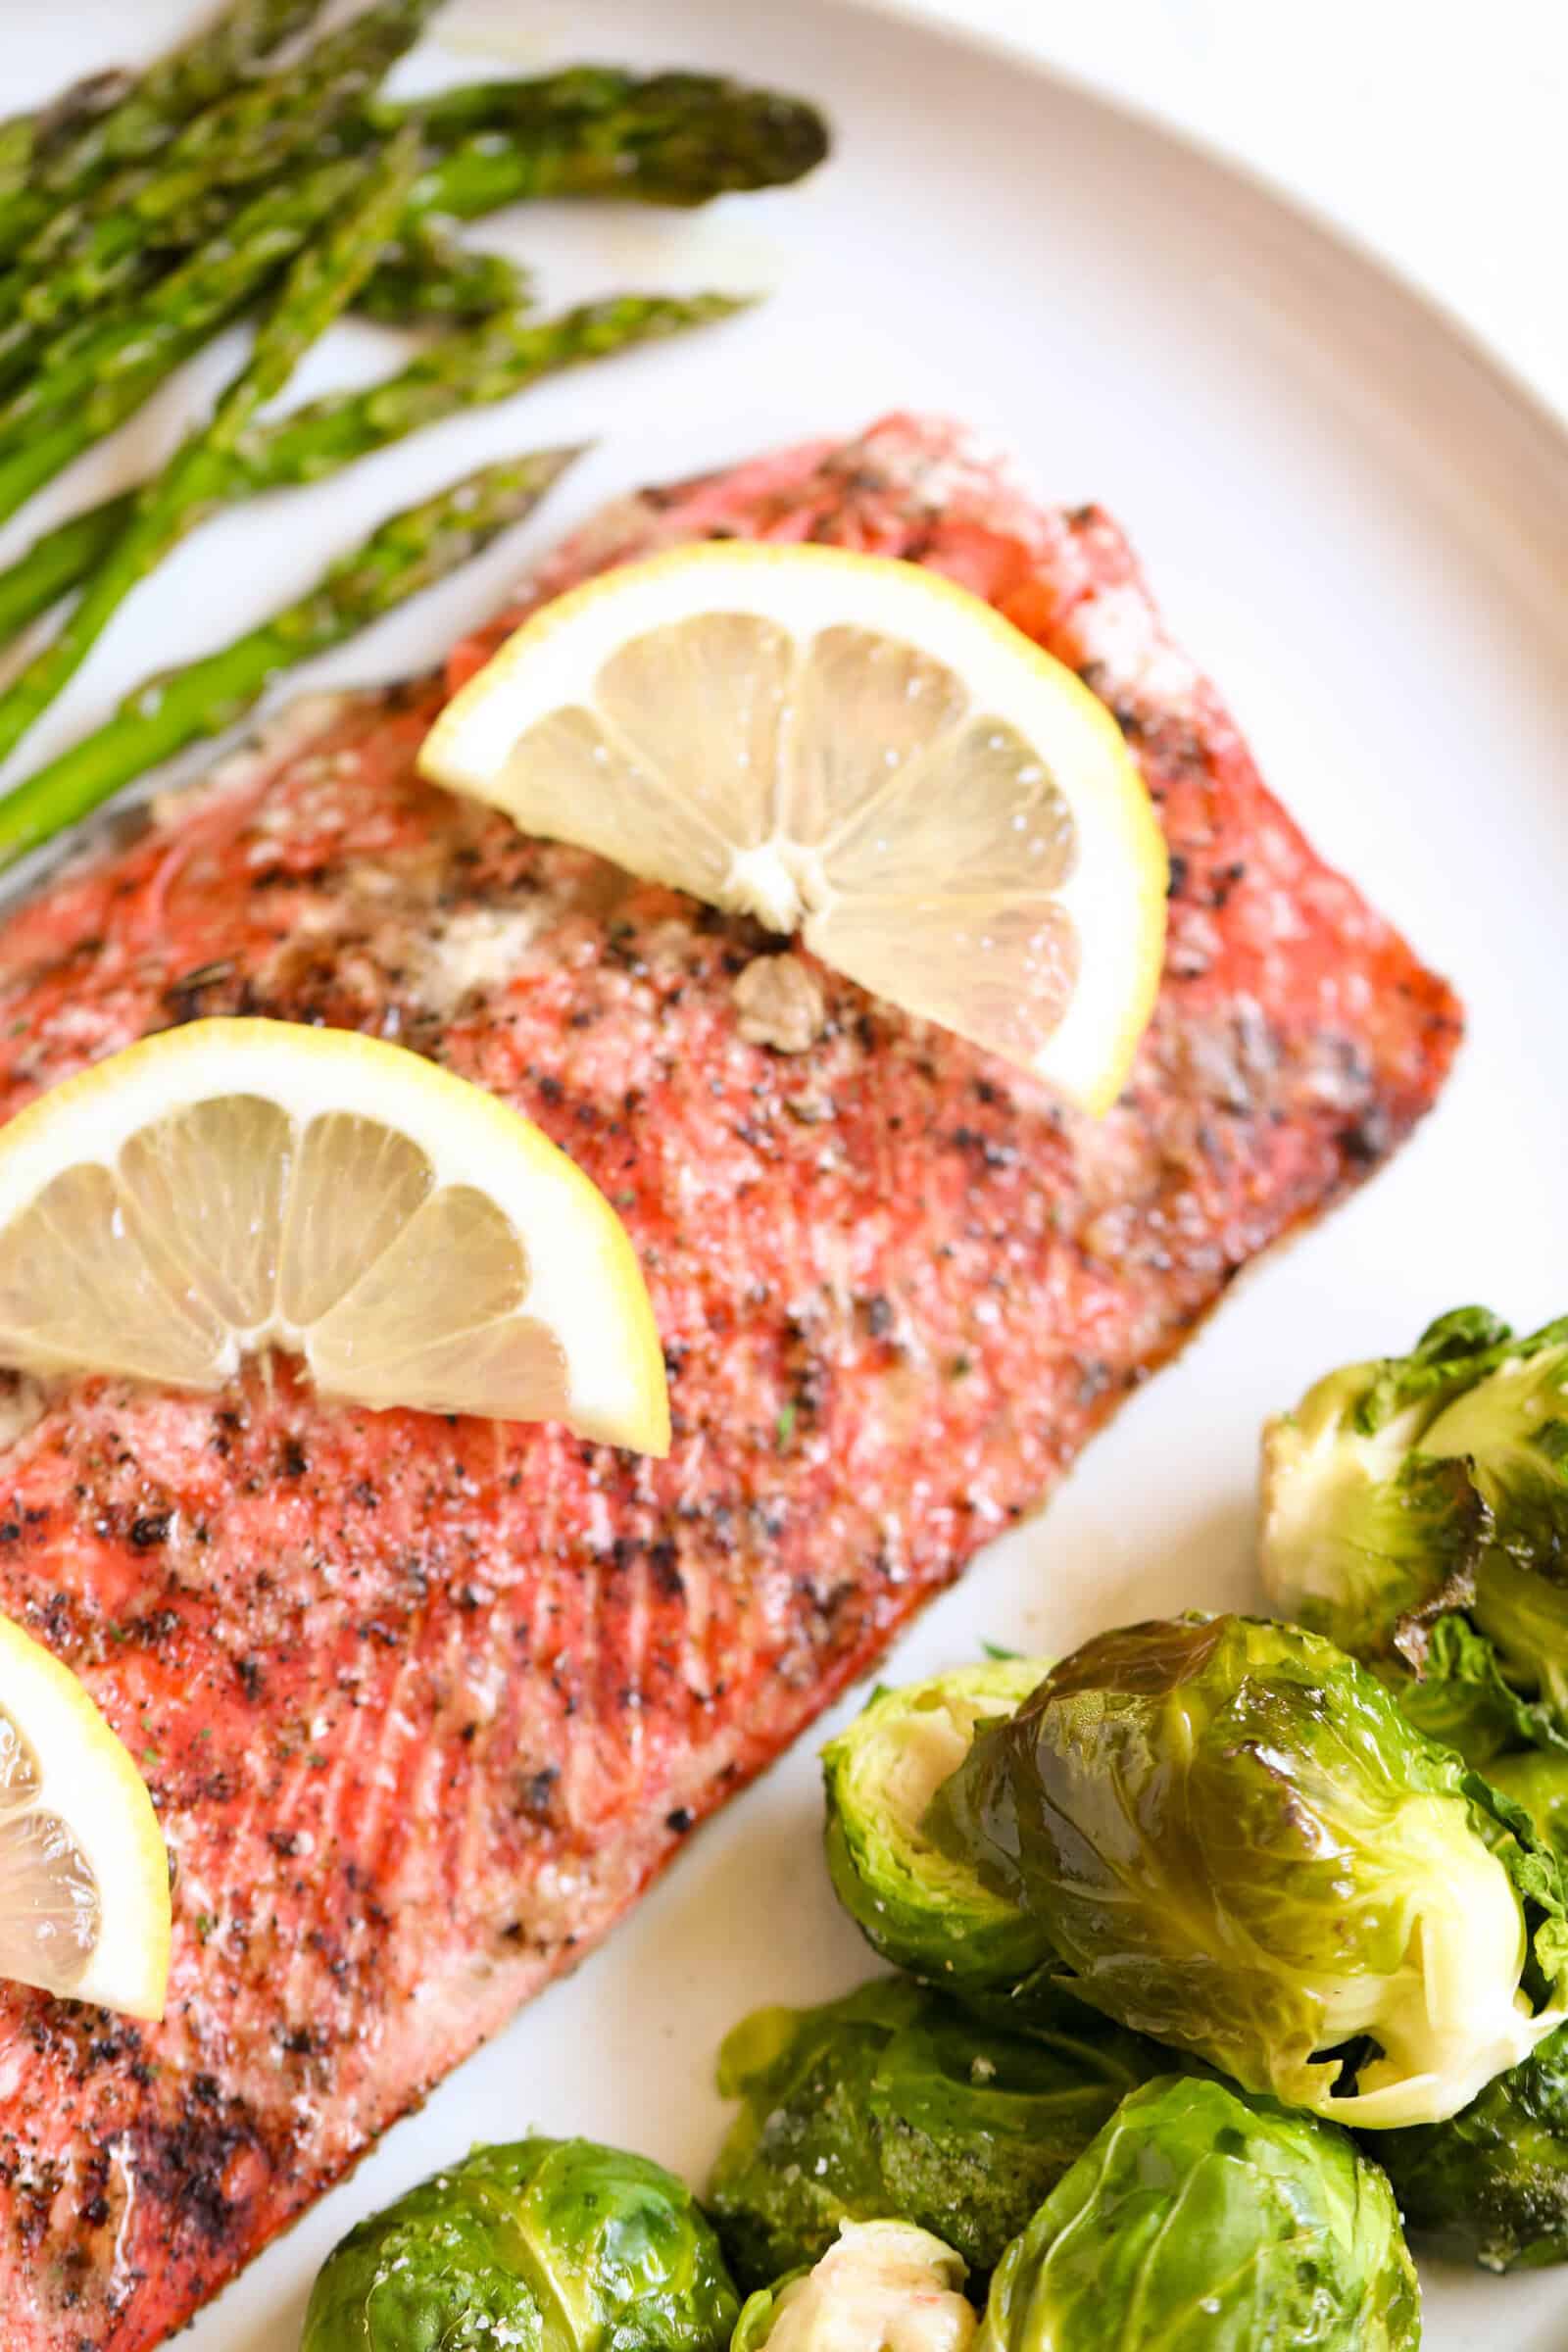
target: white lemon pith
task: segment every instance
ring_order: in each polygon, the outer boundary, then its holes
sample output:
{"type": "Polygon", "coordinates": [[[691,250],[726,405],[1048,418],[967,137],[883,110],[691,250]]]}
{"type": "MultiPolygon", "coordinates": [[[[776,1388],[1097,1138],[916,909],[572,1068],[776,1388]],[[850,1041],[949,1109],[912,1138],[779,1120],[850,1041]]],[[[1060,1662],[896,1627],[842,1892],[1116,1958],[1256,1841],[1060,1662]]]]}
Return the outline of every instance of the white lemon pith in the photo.
{"type": "Polygon", "coordinates": [[[132,1045],[49,1092],[0,1130],[0,1361],[41,1374],[90,1370],[208,1390],[231,1376],[245,1353],[272,1345],[301,1353],[322,1392],[363,1404],[564,1421],[581,1434],[651,1452],[668,1449],[667,1390],[652,1306],[626,1232],[599,1190],[542,1132],[488,1094],[404,1050],[352,1033],[247,1019],[198,1022],[132,1045]]]}
{"type": "Polygon", "coordinates": [[[803,937],[808,949],[863,986],[1027,1067],[1091,1111],[1103,1109],[1119,1091],[1155,999],[1164,934],[1166,853],[1147,791],[1113,719],[1078,678],[974,595],[916,564],[824,548],[734,542],[686,547],[602,574],[540,609],[452,701],[426,739],[419,764],[433,779],[495,804],[526,831],[585,846],[640,874],[803,937]]]}
{"type": "Polygon", "coordinates": [[[152,2021],[163,2016],[170,1960],[171,1911],[168,1854],[151,1800],[130,1757],[77,1678],[12,1621],[0,1616],[0,1977],[152,2021]]]}

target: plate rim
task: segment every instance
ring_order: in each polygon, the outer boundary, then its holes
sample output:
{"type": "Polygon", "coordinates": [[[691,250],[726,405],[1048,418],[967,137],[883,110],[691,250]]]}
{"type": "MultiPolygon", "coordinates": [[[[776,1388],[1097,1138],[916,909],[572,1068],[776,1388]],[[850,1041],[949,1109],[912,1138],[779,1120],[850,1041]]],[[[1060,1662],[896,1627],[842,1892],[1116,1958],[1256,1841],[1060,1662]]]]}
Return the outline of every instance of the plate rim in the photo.
{"type": "Polygon", "coordinates": [[[1005,25],[965,23],[946,13],[942,0],[824,0],[824,4],[846,13],[886,19],[907,31],[1023,71],[1059,93],[1181,150],[1280,213],[1409,304],[1490,376],[1494,386],[1568,455],[1568,396],[1561,403],[1497,347],[1490,336],[1437,288],[1383,248],[1373,236],[1334,213],[1305,190],[1277,175],[1174,111],[1116,85],[1091,71],[1041,54],[1025,33],[1005,25]]]}

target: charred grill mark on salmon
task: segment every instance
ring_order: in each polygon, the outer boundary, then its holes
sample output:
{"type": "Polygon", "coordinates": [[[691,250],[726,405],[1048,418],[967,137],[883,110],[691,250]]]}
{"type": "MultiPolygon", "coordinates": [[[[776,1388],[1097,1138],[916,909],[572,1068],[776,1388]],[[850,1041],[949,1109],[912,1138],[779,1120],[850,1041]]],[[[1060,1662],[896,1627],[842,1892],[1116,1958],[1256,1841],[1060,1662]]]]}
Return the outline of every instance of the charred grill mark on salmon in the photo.
{"type": "Polygon", "coordinates": [[[224,1395],[196,1400],[91,1381],[18,1408],[0,1467],[0,1603],[76,1668],[148,1771],[177,1870],[171,2012],[156,2030],[0,1987],[0,2297],[7,2352],[139,2352],[162,2340],[457,2061],[604,1933],[699,1821],[781,1750],[983,1543],[1034,1505],[1120,1397],[1173,1352],[1249,1258],[1367,1176],[1433,1100],[1459,1036],[1455,1001],[1268,798],[1220,701],[1162,634],[1125,542],[1100,511],[1036,512],[944,427],[895,417],[848,450],[815,445],[620,505],[547,565],[538,593],[647,547],[715,531],[818,538],[918,556],[974,585],[1084,675],[1118,714],[1158,801],[1174,856],[1167,979],[1130,1088],[1109,1119],[1087,1127],[1015,1073],[822,972],[819,1034],[791,1054],[744,1041],[734,981],[776,941],[422,786],[411,765],[438,688],[336,705],[306,743],[168,811],[143,841],[57,884],[0,931],[0,1110],[150,1029],[220,1010],[359,1026],[412,1045],[513,1101],[583,1162],[623,1213],[642,1252],[668,1355],[677,1444],[658,1466],[539,1430],[319,1407],[285,1365],[253,1368],[224,1395]]]}

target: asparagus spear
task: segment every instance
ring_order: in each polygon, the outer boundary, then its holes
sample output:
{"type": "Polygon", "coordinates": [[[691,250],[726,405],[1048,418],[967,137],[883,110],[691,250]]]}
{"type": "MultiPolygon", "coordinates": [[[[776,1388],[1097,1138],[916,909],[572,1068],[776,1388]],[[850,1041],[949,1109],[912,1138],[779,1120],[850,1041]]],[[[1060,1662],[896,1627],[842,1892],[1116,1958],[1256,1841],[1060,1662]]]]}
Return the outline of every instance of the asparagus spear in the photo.
{"type": "MultiPolygon", "coordinates": [[[[581,306],[557,318],[539,321],[516,311],[441,338],[395,377],[362,391],[327,396],[275,422],[252,427],[234,450],[231,495],[237,498],[317,480],[462,409],[504,400],[543,375],[735,314],[745,304],[719,294],[677,299],[632,295],[581,306]]],[[[136,494],[128,491],[72,518],[43,536],[0,576],[0,645],[5,645],[103,562],[131,515],[136,494]]]]}
{"type": "MultiPolygon", "coordinates": [[[[82,195],[120,165],[146,160],[166,145],[191,117],[221,99],[252,74],[260,60],[318,15],[323,0],[233,0],[233,4],[183,47],[157,61],[135,79],[120,74],[95,76],[39,118],[22,118],[37,126],[27,142],[21,175],[8,182],[0,172],[0,256],[11,256],[50,220],[62,197],[82,195]],[[80,103],[81,97],[97,90],[103,102],[80,103]]],[[[20,141],[8,148],[0,128],[0,152],[20,153],[20,141]]]]}
{"type": "MultiPolygon", "coordinates": [[[[509,158],[514,174],[543,171],[544,190],[522,175],[521,195],[634,195],[667,205],[698,205],[729,188],[765,188],[803,176],[827,154],[827,127],[812,105],[705,73],[624,73],[611,66],[573,66],[527,80],[473,82],[400,106],[373,100],[368,119],[382,128],[417,122],[427,146],[463,154],[466,165],[454,175],[454,187],[484,186],[481,158],[509,158]]],[[[466,217],[491,206],[463,200],[451,208],[466,217]]]]}
{"type": "Polygon", "coordinates": [[[0,318],[24,311],[38,324],[87,312],[111,289],[132,252],[148,237],[198,213],[214,191],[268,177],[307,153],[314,156],[334,128],[348,122],[397,59],[411,47],[442,0],[377,0],[337,33],[323,37],[298,68],[241,87],[222,103],[194,118],[152,166],[130,168],[77,201],[62,206],[22,250],[12,278],[0,286],[0,318]]]}
{"type": "MultiPolygon", "coordinates": [[[[470,219],[528,196],[609,196],[691,206],[727,191],[785,183],[806,173],[826,153],[827,135],[819,115],[801,102],[710,76],[675,74],[639,77],[607,69],[575,69],[532,80],[476,84],[404,107],[378,105],[367,120],[377,127],[418,125],[429,143],[458,142],[435,160],[415,190],[405,239],[436,216],[470,219]]],[[[135,205],[100,220],[74,266],[17,285],[12,329],[0,333],[0,383],[14,378],[25,360],[45,378],[63,356],[58,343],[39,352],[32,331],[126,289],[156,267],[158,238],[221,238],[232,194],[225,182],[210,180],[202,193],[189,192],[175,215],[150,218],[135,205]]],[[[500,290],[493,269],[470,263],[465,275],[452,271],[456,299],[432,299],[431,270],[420,289],[399,281],[396,271],[371,296],[372,315],[389,318],[467,311],[500,290]]],[[[346,139],[362,134],[366,122],[347,119],[338,126],[346,139]]],[[[6,318],[6,298],[0,285],[0,325],[6,318]]]]}
{"type": "Polygon", "coordinates": [[[232,459],[248,492],[320,478],[360,456],[468,407],[496,403],[554,371],[731,315],[743,305],[732,297],[708,295],[691,298],[631,296],[580,306],[555,319],[540,321],[522,313],[507,313],[437,340],[389,381],[363,391],[328,395],[236,444],[232,459]]]}
{"type": "Polygon", "coordinates": [[[135,491],[127,491],[85,511],[39,537],[18,561],[0,572],[0,645],[7,644],[82,580],[105,558],[130,518],[135,503],[135,491]]]}
{"type": "MultiPolygon", "coordinates": [[[[132,374],[149,388],[245,306],[282,265],[315,235],[364,177],[364,166],[346,158],[270,188],[250,203],[230,226],[151,289],[138,309],[105,321],[82,319],[55,338],[30,380],[0,409],[0,454],[8,451],[43,418],[53,422],[108,392],[122,373],[132,374]]],[[[118,424],[124,413],[111,399],[104,404],[118,424]]]]}
{"type": "Polygon", "coordinates": [[[385,521],[363,547],[332,564],[312,592],[220,652],[146,682],[123,701],[111,720],[0,799],[0,868],[91,811],[122,787],[191,742],[223,731],[246,713],[277,675],[342,642],[406,600],[448,575],[528,513],[579,452],[562,448],[488,467],[385,521]]]}
{"type": "MultiPolygon", "coordinates": [[[[523,304],[528,273],[506,256],[466,248],[436,217],[408,219],[366,284],[356,307],[366,316],[396,326],[435,319],[475,318],[523,304]]],[[[0,327],[0,400],[30,374],[39,375],[70,362],[74,354],[135,347],[140,334],[125,338],[121,321],[84,320],[48,342],[46,326],[36,323],[27,298],[19,316],[0,327]]],[[[152,298],[154,282],[171,264],[171,252],[146,241],[127,248],[105,281],[103,293],[124,302],[152,298]]],[[[245,215],[236,215],[229,190],[192,215],[190,244],[197,247],[216,237],[224,255],[246,234],[245,215]]],[[[287,210],[298,211],[298,192],[287,194],[287,210]]],[[[276,204],[280,190],[262,202],[276,204]]]]}
{"type": "Polygon", "coordinates": [[[208,424],[189,437],[164,473],[139,494],[132,516],[55,640],[32,660],[0,695],[0,759],[4,758],[62,690],[127,595],[198,515],[221,500],[233,451],[257,412],[280,391],[303,355],[356,295],[401,216],[421,156],[418,133],[411,126],[397,134],[368,177],[356,204],[318,245],[308,246],[292,266],[274,309],[262,323],[248,365],[220,400],[208,424]]]}
{"type": "Polygon", "coordinates": [[[400,102],[372,99],[366,112],[371,127],[386,134],[408,121],[416,121],[428,144],[445,147],[481,131],[527,128],[560,128],[572,120],[604,115],[622,105],[643,77],[615,68],[573,66],[539,76],[495,78],[460,85],[430,96],[400,102]]]}
{"type": "Polygon", "coordinates": [[[432,319],[478,319],[504,310],[516,312],[526,305],[527,273],[507,256],[464,247],[438,220],[412,220],[363,288],[357,307],[366,316],[395,325],[432,319]]]}
{"type": "Polygon", "coordinates": [[[0,200],[7,199],[42,173],[45,165],[89,124],[119,105],[131,87],[131,78],[118,69],[91,74],[72,85],[48,106],[0,120],[0,200]]]}
{"type": "MultiPolygon", "coordinates": [[[[694,202],[726,188],[760,185],[799,175],[825,150],[825,131],[813,112],[768,93],[694,76],[658,76],[640,83],[625,75],[579,73],[569,78],[576,93],[574,124],[556,139],[490,134],[466,140],[421,176],[411,199],[410,218],[472,217],[527,194],[624,193],[656,201],[694,202]],[[606,101],[597,116],[582,106],[583,86],[592,77],[606,101]]],[[[133,317],[101,327],[80,325],[49,347],[28,386],[0,410],[0,520],[84,448],[124,419],[202,338],[185,332],[190,286],[218,286],[193,307],[209,312],[208,329],[242,307],[289,246],[287,222],[296,212],[310,212],[323,172],[348,171],[348,165],[327,165],[255,201],[227,234],[153,289],[133,317]]]]}
{"type": "Polygon", "coordinates": [[[47,153],[37,177],[53,196],[76,191],[87,177],[105,168],[149,158],[165,147],[186,122],[225,98],[254,74],[260,62],[318,17],[324,0],[235,0],[184,45],[153,63],[105,116],[85,122],[68,146],[47,153]]]}
{"type": "Polygon", "coordinates": [[[478,131],[437,157],[414,190],[414,207],[467,221],[485,212],[540,195],[613,195],[650,205],[699,205],[737,188],[771,188],[801,176],[827,154],[827,131],[811,105],[693,73],[661,73],[645,82],[632,82],[623,103],[597,116],[582,116],[558,134],[533,129],[478,131]]]}

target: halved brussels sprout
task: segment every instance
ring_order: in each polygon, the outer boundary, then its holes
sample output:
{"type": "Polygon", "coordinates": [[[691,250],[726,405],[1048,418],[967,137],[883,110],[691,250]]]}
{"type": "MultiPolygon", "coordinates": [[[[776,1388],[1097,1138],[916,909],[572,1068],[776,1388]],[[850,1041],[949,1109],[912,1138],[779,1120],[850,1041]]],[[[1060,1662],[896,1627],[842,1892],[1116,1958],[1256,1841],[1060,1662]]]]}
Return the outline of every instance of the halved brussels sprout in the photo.
{"type": "Polygon", "coordinates": [[[1264,1621],[1225,1616],[1151,1623],[1101,1636],[1056,1667],[1015,1716],[985,1730],[927,1816],[933,1841],[1051,1936],[1073,1993],[1134,2030],[1212,2062],[1250,2088],[1369,2128],[1431,2121],[1455,2113],[1553,2030],[1568,2008],[1568,1936],[1559,1865],[1523,1813],[1410,1726],[1387,1689],[1320,1637],[1264,1621]]]}
{"type": "Polygon", "coordinates": [[[1265,1584],[1276,1606],[1368,1663],[1395,1687],[1411,1718],[1481,1765],[1509,1746],[1544,1741],[1568,1746],[1568,1320],[1522,1339],[1483,1309],[1446,1314],[1429,1327],[1409,1356],[1349,1365],[1317,1382],[1294,1411],[1270,1421],[1264,1432],[1262,1558],[1265,1584]]]}
{"type": "Polygon", "coordinates": [[[1469,2107],[1446,2122],[1377,2134],[1374,2152],[1388,2174],[1409,2230],[1418,2245],[1450,2259],[1471,2261],[1494,2272],[1543,2268],[1568,2260],[1568,2025],[1553,2034],[1521,2065],[1492,2082],[1469,2107]]]}
{"type": "Polygon", "coordinates": [[[328,2258],[314,2285],[300,2352],[494,2352],[505,2343],[528,2352],[723,2352],[740,2307],[714,2233],[686,2186],[652,2161],[584,2140],[530,2139],[477,2150],[354,2228],[328,2258]]]}
{"type": "Polygon", "coordinates": [[[719,2089],[744,2102],[718,2156],[706,2200],[735,2277],[744,2290],[814,2261],[829,2248],[842,2222],[894,2214],[943,2234],[976,2272],[986,2273],[1130,2087],[1170,2067],[1170,2057],[1077,2003],[1079,2034],[1030,2040],[988,2027],[952,2001],[906,1979],[883,1979],[817,2009],[760,2009],[734,2028],[719,2052],[719,2089]]]}
{"type": "Polygon", "coordinates": [[[822,1750],[826,1798],[826,1854],[835,1892],[880,1957],[923,1980],[958,1992],[1008,1990],[1049,1953],[1036,1925],[985,1887],[970,1868],[934,1848],[922,1825],[931,1796],[967,1754],[978,1726],[1011,1713],[1047,1673],[1045,1662],[1008,1658],[958,1669],[896,1690],[878,1690],[857,1719],[822,1750]]]}
{"type": "Polygon", "coordinates": [[[976,2331],[978,2317],[961,2291],[967,2269],[960,2256],[936,2236],[904,2221],[846,2223],[838,2238],[810,2270],[801,2271],[749,2297],[734,2335],[732,2352],[967,2352],[976,2331]]]}
{"type": "Polygon", "coordinates": [[[1166,2077],[1131,2094],[1009,2249],[994,2278],[975,2352],[1243,2352],[1310,2345],[1314,2352],[1413,2352],[1420,2339],[1419,2289],[1388,2181],[1338,2129],[1208,2081],[1166,2077]]]}

